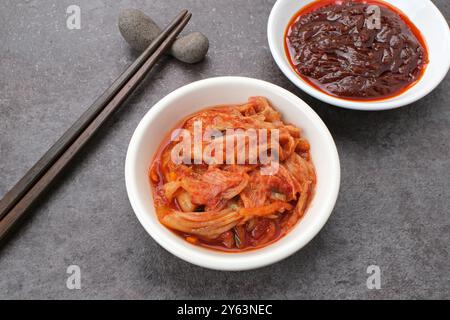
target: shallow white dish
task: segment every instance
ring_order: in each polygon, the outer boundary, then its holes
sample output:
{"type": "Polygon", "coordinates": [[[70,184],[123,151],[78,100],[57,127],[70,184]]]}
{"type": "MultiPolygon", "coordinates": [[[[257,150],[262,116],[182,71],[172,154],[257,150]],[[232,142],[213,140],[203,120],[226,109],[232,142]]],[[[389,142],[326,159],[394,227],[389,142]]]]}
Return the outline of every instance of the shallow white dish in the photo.
{"type": "Polygon", "coordinates": [[[377,111],[396,108],[410,104],[424,97],[439,85],[446,75],[450,66],[450,31],[446,20],[438,9],[430,0],[384,0],[388,3],[401,10],[415,25],[421,32],[427,44],[429,56],[429,63],[422,78],[412,87],[400,95],[381,101],[351,101],[330,96],[316,89],[303,80],[292,68],[286,55],[284,47],[284,39],[285,31],[291,19],[301,8],[316,0],[278,0],[272,10],[268,22],[268,40],[270,49],[275,61],[284,74],[298,87],[310,95],[320,100],[336,106],[352,109],[371,111],[377,111]]]}
{"type": "Polygon", "coordinates": [[[340,164],[335,144],[326,126],[318,116],[307,104],[291,93],[280,87],[260,80],[240,77],[220,77],[198,81],[177,89],[155,104],[140,122],[133,135],[128,148],[125,169],[126,186],[129,199],[137,217],[149,234],[163,247],[180,258],[189,262],[203,267],[220,270],[246,270],[261,267],[278,261],[292,254],[307,244],[320,230],[326,222],[333,209],[338,193],[340,181],[340,164]],[[151,186],[148,177],[148,170],[157,149],[165,135],[181,120],[187,116],[206,107],[220,104],[243,103],[251,96],[266,96],[276,109],[282,113],[283,119],[302,128],[311,145],[311,153],[317,175],[317,184],[315,194],[311,204],[302,220],[284,237],[275,243],[263,248],[243,253],[227,253],[206,249],[189,243],[166,228],[157,219],[152,198],[151,186]]]}

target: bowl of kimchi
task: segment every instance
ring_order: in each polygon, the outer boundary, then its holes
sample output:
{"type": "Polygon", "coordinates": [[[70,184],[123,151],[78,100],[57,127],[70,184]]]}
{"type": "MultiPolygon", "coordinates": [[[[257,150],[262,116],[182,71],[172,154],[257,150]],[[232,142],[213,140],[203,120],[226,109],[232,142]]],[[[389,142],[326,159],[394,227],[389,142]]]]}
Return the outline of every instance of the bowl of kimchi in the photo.
{"type": "MultiPolygon", "coordinates": [[[[153,106],[140,122],[133,135],[128,148],[125,167],[126,188],[130,202],[139,221],[154,240],[171,253],[188,262],[206,268],[228,271],[248,270],[265,266],[286,258],[305,246],[322,228],[332,212],[338,195],[340,180],[340,166],[336,146],[328,129],[316,113],[303,101],[283,88],[261,80],[241,77],[217,77],[194,82],[172,92],[153,106]],[[247,149],[237,149],[219,158],[231,139],[237,139],[243,128],[250,132],[254,128],[258,129],[257,141],[266,143],[257,145],[256,162],[251,162],[251,140],[248,135],[243,144],[247,149]],[[204,120],[201,138],[214,131],[218,135],[201,144],[200,160],[196,163],[199,153],[195,146],[195,125],[199,119],[204,120]],[[174,155],[182,154],[178,148],[187,138],[180,133],[194,131],[194,135],[186,146],[193,146],[193,153],[174,161],[174,155]],[[257,163],[266,146],[266,162],[257,163]],[[262,139],[261,132],[270,132],[267,140],[262,139]],[[207,148],[214,151],[206,157],[207,148]],[[227,136],[232,128],[238,130],[227,136]]],[[[233,140],[232,145],[237,147],[238,143],[233,140]]]]}

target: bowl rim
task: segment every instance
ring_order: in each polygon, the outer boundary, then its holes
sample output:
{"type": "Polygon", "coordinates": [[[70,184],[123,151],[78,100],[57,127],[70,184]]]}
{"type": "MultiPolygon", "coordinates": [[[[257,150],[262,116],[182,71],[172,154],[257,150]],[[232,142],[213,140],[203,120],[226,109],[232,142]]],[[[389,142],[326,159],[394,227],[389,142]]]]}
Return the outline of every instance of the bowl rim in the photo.
{"type": "MultiPolygon", "coordinates": [[[[298,74],[294,71],[287,60],[284,47],[282,48],[283,56],[280,57],[277,52],[278,45],[277,38],[274,34],[275,22],[282,9],[283,4],[291,0],[277,0],[270,13],[267,25],[267,36],[270,50],[273,58],[280,69],[287,78],[296,86],[306,93],[315,98],[334,106],[355,110],[366,111],[381,111],[399,108],[413,103],[423,98],[435,89],[443,80],[450,69],[450,54],[446,61],[442,61],[439,76],[433,78],[432,84],[413,95],[402,95],[382,100],[377,100],[372,102],[368,101],[355,101],[334,97],[323,92],[315,88],[300,78],[298,74]]],[[[442,32],[444,40],[450,48],[450,30],[444,16],[431,0],[420,0],[425,2],[433,11],[436,16],[437,23],[442,24],[448,32],[442,32]]],[[[297,12],[294,12],[290,14],[292,16],[297,12]]],[[[423,81],[423,76],[419,81],[423,81]]],[[[406,92],[412,88],[411,86],[406,92]]],[[[389,2],[392,5],[396,5],[389,2]]]]}
{"type": "MultiPolygon", "coordinates": [[[[285,89],[269,82],[252,78],[224,76],[204,79],[183,86],[173,91],[153,105],[140,121],[131,138],[127,151],[125,165],[125,181],[128,197],[134,212],[143,227],[156,242],[168,251],[180,258],[195,265],[215,270],[230,271],[239,271],[260,268],[274,263],[286,258],[302,248],[314,238],[326,223],[334,208],[339,193],[341,173],[339,157],[335,143],[328,129],[319,116],[304,101],[285,89]],[[234,82],[247,83],[263,87],[269,91],[273,90],[282,94],[283,98],[291,101],[297,108],[302,110],[305,115],[313,124],[319,134],[323,136],[327,145],[321,147],[327,148],[333,158],[329,160],[332,176],[328,177],[332,192],[326,196],[325,203],[320,204],[315,222],[306,231],[298,241],[287,241],[272,250],[256,255],[241,253],[217,253],[216,251],[186,244],[181,245],[164,234],[161,228],[165,228],[156,218],[156,223],[147,218],[148,210],[140,201],[138,196],[139,190],[137,183],[135,165],[146,129],[156,119],[161,110],[168,107],[176,100],[192,91],[201,89],[205,90],[209,86],[220,85],[234,82]]],[[[261,252],[257,249],[249,252],[261,252]]],[[[178,119],[174,119],[174,125],[178,119]]]]}

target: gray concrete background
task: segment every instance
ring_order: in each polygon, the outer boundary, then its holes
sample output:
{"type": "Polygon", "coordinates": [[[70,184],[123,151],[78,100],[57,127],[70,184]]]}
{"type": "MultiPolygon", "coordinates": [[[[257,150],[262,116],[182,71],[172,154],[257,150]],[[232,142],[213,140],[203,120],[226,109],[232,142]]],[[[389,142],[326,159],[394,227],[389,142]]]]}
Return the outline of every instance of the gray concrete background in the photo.
{"type": "MultiPolygon", "coordinates": [[[[273,298],[277,299],[358,298],[450,298],[449,252],[450,240],[450,147],[450,82],[448,76],[434,92],[411,106],[394,111],[367,113],[340,109],[317,101],[293,86],[281,73],[272,59],[266,39],[266,23],[274,0],[132,0],[116,1],[84,0],[2,0],[0,6],[0,195],[4,194],[136,56],[120,36],[116,23],[120,10],[131,7],[143,9],[163,26],[182,8],[189,8],[194,15],[186,31],[202,31],[210,38],[211,46],[207,61],[193,66],[184,65],[170,58],[161,62],[140,89],[101,131],[32,211],[29,218],[0,251],[0,298],[47,298],[58,299],[127,298],[150,299],[181,298],[273,298]],[[127,145],[138,122],[154,103],[176,88],[196,80],[218,75],[237,75],[255,77],[272,82],[290,90],[310,104],[327,124],[338,146],[342,168],[341,192],[332,216],[320,234],[305,248],[286,260],[255,271],[232,273],[207,270],[189,264],[175,257],[156,244],[137,221],[126,196],[123,170],[127,145]],[[383,289],[371,291],[366,288],[366,268],[373,263],[381,267],[383,289]],[[66,268],[73,264],[80,265],[82,274],[82,290],[66,289],[66,268]],[[67,30],[65,10],[71,3],[81,6],[81,30],[67,30]]],[[[450,1],[434,0],[448,21],[450,17],[450,1]]]]}

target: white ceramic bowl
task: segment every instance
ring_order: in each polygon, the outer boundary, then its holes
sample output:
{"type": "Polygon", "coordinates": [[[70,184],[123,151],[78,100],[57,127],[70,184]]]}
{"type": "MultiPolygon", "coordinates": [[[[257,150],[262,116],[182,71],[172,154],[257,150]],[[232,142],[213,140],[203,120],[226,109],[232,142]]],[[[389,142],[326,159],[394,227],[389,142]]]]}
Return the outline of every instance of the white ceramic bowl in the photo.
{"type": "Polygon", "coordinates": [[[298,87],[313,97],[333,105],[351,109],[371,111],[376,111],[396,108],[413,103],[431,92],[445,78],[450,66],[450,31],[446,20],[434,4],[429,0],[384,0],[388,3],[401,10],[415,25],[421,32],[427,44],[429,53],[429,63],[422,78],[412,87],[401,95],[381,101],[365,102],[359,102],[340,99],[326,94],[311,86],[299,77],[290,65],[284,49],[284,39],[285,31],[291,19],[301,8],[316,0],[278,0],[272,10],[268,22],[268,39],[271,52],[277,64],[284,74],[298,87]]]}
{"type": "Polygon", "coordinates": [[[245,270],[261,267],[278,261],[292,254],[304,246],[316,235],[326,222],[333,209],[338,193],[340,181],[340,168],[337,150],[333,140],[326,126],[318,116],[307,104],[291,93],[280,87],[260,80],[240,77],[220,77],[198,81],[177,89],[165,97],[152,107],[140,122],[131,139],[127,153],[125,169],[126,186],[129,199],[137,217],[149,234],[163,247],[173,254],[189,262],[203,267],[220,270],[245,270]],[[187,116],[208,106],[221,104],[244,103],[249,97],[259,95],[267,97],[277,110],[281,112],[284,119],[302,128],[311,145],[311,153],[317,175],[317,183],[315,195],[310,206],[302,220],[284,237],[275,243],[263,248],[243,253],[226,253],[203,248],[189,243],[169,230],[160,223],[156,216],[148,174],[149,167],[156,151],[164,136],[181,120],[187,116]]]}

